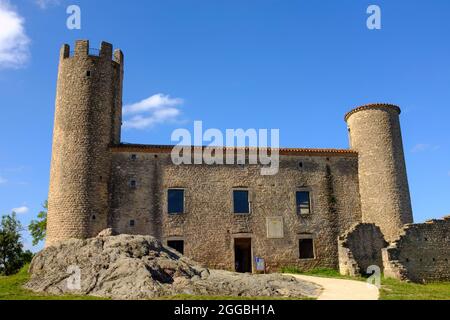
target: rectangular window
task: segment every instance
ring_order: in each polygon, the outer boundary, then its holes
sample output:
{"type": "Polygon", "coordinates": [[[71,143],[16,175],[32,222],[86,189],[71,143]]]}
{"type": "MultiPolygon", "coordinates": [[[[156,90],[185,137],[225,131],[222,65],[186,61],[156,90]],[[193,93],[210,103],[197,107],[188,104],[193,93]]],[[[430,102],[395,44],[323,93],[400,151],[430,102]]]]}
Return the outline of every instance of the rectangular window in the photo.
{"type": "Polygon", "coordinates": [[[306,215],[311,213],[310,193],[311,192],[305,191],[300,191],[296,192],[296,199],[297,213],[302,215],[306,215]]]}
{"type": "Polygon", "coordinates": [[[169,189],[168,192],[168,213],[171,214],[180,214],[184,213],[184,190],[182,189],[169,189]]]}
{"type": "Polygon", "coordinates": [[[299,258],[302,259],[313,259],[315,258],[314,251],[314,246],[313,239],[300,239],[299,242],[299,258]]]}
{"type": "Polygon", "coordinates": [[[249,214],[250,212],[249,197],[249,191],[245,190],[234,190],[233,193],[233,203],[234,213],[239,214],[249,214]]]}
{"type": "Polygon", "coordinates": [[[177,251],[182,254],[184,254],[184,241],[182,240],[169,240],[168,242],[167,240],[167,245],[171,248],[176,250],[177,251]]]}

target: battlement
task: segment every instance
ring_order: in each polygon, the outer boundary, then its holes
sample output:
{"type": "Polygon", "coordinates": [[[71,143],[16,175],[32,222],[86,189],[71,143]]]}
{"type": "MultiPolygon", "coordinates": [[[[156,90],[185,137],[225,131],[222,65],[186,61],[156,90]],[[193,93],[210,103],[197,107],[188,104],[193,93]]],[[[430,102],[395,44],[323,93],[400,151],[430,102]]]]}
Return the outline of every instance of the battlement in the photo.
{"type": "Polygon", "coordinates": [[[75,49],[71,51],[70,45],[66,44],[63,45],[60,52],[60,60],[76,57],[96,57],[101,59],[105,59],[113,61],[121,65],[123,64],[123,54],[121,50],[116,48],[113,53],[113,48],[112,44],[106,42],[102,42],[99,49],[91,48],[89,44],[89,40],[78,40],[75,44],[75,49]]]}

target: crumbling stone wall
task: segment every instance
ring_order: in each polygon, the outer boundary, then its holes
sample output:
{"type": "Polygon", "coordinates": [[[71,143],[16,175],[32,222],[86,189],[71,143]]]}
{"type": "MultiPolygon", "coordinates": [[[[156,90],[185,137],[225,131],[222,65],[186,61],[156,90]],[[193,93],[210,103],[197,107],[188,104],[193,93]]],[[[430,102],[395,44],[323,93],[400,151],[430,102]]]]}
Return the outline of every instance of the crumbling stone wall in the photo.
{"type": "Polygon", "coordinates": [[[113,148],[114,187],[113,200],[113,227],[118,233],[155,235],[164,242],[171,239],[184,240],[184,251],[187,256],[210,267],[234,270],[234,238],[244,237],[252,239],[252,256],[264,258],[270,271],[275,271],[284,266],[296,266],[303,269],[318,267],[338,268],[337,236],[361,220],[356,153],[302,153],[281,155],[279,173],[274,176],[262,176],[258,165],[173,165],[170,156],[170,148],[158,151],[155,147],[122,145],[113,148]],[[249,188],[251,200],[251,215],[235,215],[232,209],[232,188],[249,188]],[[180,215],[168,215],[167,210],[167,192],[169,188],[185,188],[185,213],[180,215]],[[312,191],[312,215],[300,216],[296,213],[295,191],[305,187],[312,191]],[[266,217],[282,217],[284,237],[280,239],[267,239],[266,217]],[[316,258],[299,260],[299,239],[306,236],[313,238],[316,258]],[[130,188],[130,180],[136,180],[136,188],[130,188]],[[134,220],[134,226],[130,226],[130,220],[134,220]],[[334,199],[332,207],[329,199],[334,199]]]}
{"type": "Polygon", "coordinates": [[[339,249],[339,265],[340,273],[344,275],[356,276],[366,274],[368,266],[375,265],[383,269],[382,256],[382,249],[388,245],[379,227],[374,224],[368,223],[360,223],[355,225],[348,231],[339,237],[338,245],[339,249]]]}
{"type": "Polygon", "coordinates": [[[441,220],[431,220],[421,224],[411,224],[404,227],[402,235],[388,247],[383,250],[384,276],[416,282],[450,281],[450,215],[441,220]]]}

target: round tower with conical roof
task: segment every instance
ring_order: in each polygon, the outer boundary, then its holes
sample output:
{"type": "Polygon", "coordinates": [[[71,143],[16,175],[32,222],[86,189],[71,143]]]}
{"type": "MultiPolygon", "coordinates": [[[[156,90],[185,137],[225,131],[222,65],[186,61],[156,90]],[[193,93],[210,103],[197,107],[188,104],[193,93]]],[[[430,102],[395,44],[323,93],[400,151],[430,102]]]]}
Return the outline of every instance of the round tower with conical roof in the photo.
{"type": "Polygon", "coordinates": [[[359,156],[359,185],[363,222],[373,223],[379,226],[389,242],[398,237],[404,225],[413,222],[411,203],[403,147],[399,116],[401,111],[398,106],[387,104],[371,104],[356,108],[346,114],[345,119],[348,125],[350,141],[350,148],[358,152],[359,156]]]}
{"type": "Polygon", "coordinates": [[[74,53],[70,51],[70,47],[66,44],[61,48],[58,75],[50,181],[46,246],[52,245],[58,241],[73,238],[86,238],[94,236],[104,229],[108,227],[111,162],[110,146],[120,143],[123,67],[123,55],[120,50],[112,51],[112,45],[103,41],[100,50],[89,49],[89,42],[85,40],[76,41],[74,53]]]}

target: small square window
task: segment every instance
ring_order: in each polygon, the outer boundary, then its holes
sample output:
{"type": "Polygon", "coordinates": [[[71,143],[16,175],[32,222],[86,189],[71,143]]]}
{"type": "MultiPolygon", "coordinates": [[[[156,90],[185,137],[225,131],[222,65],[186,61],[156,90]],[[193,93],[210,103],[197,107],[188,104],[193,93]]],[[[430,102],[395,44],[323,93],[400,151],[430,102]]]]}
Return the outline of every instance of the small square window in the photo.
{"type": "Polygon", "coordinates": [[[303,215],[307,215],[311,213],[311,209],[310,192],[306,191],[300,191],[296,192],[296,202],[297,214],[303,215]]]}
{"type": "Polygon", "coordinates": [[[315,258],[314,251],[314,246],[313,239],[300,239],[299,242],[299,258],[302,259],[313,259],[315,258]]]}
{"type": "Polygon", "coordinates": [[[87,71],[86,74],[87,77],[90,77],[91,75],[91,71],[87,71]]]}
{"type": "Polygon", "coordinates": [[[168,213],[171,214],[180,214],[184,213],[184,190],[182,189],[169,189],[168,192],[168,213]]]}
{"type": "Polygon", "coordinates": [[[130,183],[130,187],[132,188],[136,188],[137,187],[137,183],[136,180],[131,180],[130,183]]]}
{"type": "Polygon", "coordinates": [[[130,227],[134,227],[135,225],[135,220],[130,220],[129,225],[130,223],[130,227]]]}
{"type": "Polygon", "coordinates": [[[233,205],[234,213],[239,214],[248,214],[250,213],[249,192],[248,190],[234,190],[233,193],[233,205]]]}
{"type": "Polygon", "coordinates": [[[132,154],[131,156],[131,160],[136,160],[137,159],[137,155],[136,154],[132,154]]]}

